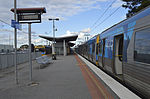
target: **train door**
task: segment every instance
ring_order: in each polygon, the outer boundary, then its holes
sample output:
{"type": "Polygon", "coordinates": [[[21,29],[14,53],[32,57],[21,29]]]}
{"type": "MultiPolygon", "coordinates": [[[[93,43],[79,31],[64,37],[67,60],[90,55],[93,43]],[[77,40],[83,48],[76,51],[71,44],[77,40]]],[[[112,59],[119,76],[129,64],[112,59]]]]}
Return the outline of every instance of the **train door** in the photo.
{"type": "Polygon", "coordinates": [[[90,59],[90,45],[87,45],[87,58],[90,59]]]}
{"type": "Polygon", "coordinates": [[[99,34],[96,39],[95,48],[95,62],[97,66],[99,65],[98,62],[99,48],[99,34]]]}
{"type": "Polygon", "coordinates": [[[98,53],[99,47],[99,43],[96,43],[96,55],[95,53],[96,64],[98,67],[98,53]]]}
{"type": "Polygon", "coordinates": [[[104,67],[104,62],[105,50],[105,39],[103,39],[103,46],[102,50],[103,48],[102,55],[102,67],[104,67]]]}
{"type": "Polygon", "coordinates": [[[94,61],[95,53],[95,42],[92,42],[92,61],[94,61]]]}
{"type": "Polygon", "coordinates": [[[98,48],[99,46],[98,53],[99,53],[98,58],[98,62],[99,66],[103,67],[102,66],[102,61],[103,49],[103,41],[102,39],[99,43],[99,44],[98,48]]]}
{"type": "Polygon", "coordinates": [[[115,36],[114,41],[114,70],[117,75],[123,74],[122,73],[122,67],[123,53],[123,35],[118,35],[120,36],[115,36]]]}

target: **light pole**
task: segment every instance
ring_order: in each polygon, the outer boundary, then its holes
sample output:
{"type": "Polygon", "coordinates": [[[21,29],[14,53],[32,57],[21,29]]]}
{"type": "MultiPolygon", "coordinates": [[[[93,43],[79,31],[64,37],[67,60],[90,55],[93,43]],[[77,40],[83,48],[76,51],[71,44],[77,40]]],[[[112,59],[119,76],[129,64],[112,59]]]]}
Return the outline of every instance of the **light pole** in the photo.
{"type": "Polygon", "coordinates": [[[49,18],[50,21],[53,21],[53,37],[52,50],[52,59],[55,60],[56,60],[55,45],[55,34],[56,28],[55,30],[55,25],[54,21],[57,20],[55,21],[59,21],[59,18],[56,18],[52,19],[54,18],[49,18]]]}

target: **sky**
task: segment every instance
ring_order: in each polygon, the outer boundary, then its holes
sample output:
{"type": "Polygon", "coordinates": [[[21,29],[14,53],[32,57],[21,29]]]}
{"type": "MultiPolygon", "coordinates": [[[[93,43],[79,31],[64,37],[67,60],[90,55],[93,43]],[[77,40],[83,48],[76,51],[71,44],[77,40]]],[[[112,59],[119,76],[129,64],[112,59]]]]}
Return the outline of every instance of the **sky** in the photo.
{"type": "MultiPolygon", "coordinates": [[[[39,35],[49,36],[53,36],[52,27],[52,21],[47,20],[50,18],[57,18],[61,19],[59,21],[55,21],[55,26],[57,29],[56,33],[56,37],[65,36],[78,35],[78,40],[74,43],[78,44],[85,41],[85,36],[86,34],[90,35],[89,37],[99,34],[106,29],[119,22],[125,19],[126,17],[127,9],[122,8],[121,6],[124,2],[120,0],[17,0],[17,8],[30,8],[45,7],[46,9],[46,13],[43,13],[42,18],[42,23],[38,23],[32,24],[32,43],[36,45],[43,44],[47,44],[47,41],[41,38],[39,38],[39,35]],[[107,11],[105,10],[108,9],[107,11]]],[[[0,44],[14,44],[14,34],[13,29],[10,25],[11,23],[11,19],[13,19],[14,18],[13,13],[9,10],[14,7],[13,0],[0,0],[0,14],[1,12],[0,21],[0,44]]],[[[22,31],[18,30],[17,37],[17,41],[18,47],[24,44],[28,44],[28,25],[23,23],[22,27],[22,31]]]]}

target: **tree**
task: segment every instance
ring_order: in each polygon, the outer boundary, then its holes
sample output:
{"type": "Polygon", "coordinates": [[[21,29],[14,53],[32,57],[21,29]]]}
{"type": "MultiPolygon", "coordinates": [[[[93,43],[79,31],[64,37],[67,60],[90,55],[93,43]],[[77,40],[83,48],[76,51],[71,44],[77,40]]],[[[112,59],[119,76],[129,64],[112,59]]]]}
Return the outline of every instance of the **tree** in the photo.
{"type": "Polygon", "coordinates": [[[125,4],[123,4],[122,7],[127,8],[129,9],[127,14],[126,15],[127,18],[132,16],[138,12],[139,11],[150,5],[150,0],[123,0],[122,1],[127,3],[125,4]]]}

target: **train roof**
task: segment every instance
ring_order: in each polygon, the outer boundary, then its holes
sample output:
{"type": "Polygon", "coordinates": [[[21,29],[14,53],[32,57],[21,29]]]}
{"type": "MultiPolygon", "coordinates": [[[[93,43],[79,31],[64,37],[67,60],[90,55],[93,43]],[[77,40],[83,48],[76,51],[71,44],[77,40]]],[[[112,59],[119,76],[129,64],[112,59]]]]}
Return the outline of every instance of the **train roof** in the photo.
{"type": "Polygon", "coordinates": [[[144,9],[140,11],[134,15],[129,18],[126,19],[121,21],[121,22],[118,23],[105,30],[100,34],[99,34],[96,35],[84,43],[82,45],[86,43],[88,43],[88,44],[93,42],[96,38],[98,35],[100,35],[101,38],[101,35],[105,35],[104,34],[109,32],[115,30],[115,29],[127,24],[135,21],[146,16],[150,15],[150,6],[149,6],[144,9]]]}
{"type": "Polygon", "coordinates": [[[118,23],[103,31],[100,35],[105,34],[103,33],[111,31],[116,28],[124,25],[139,19],[144,17],[145,16],[150,15],[150,6],[147,7],[141,11],[140,11],[134,15],[129,18],[126,19],[118,23]]]}
{"type": "Polygon", "coordinates": [[[96,37],[100,34],[98,34],[96,35],[84,43],[91,43],[96,40],[96,37]]]}

